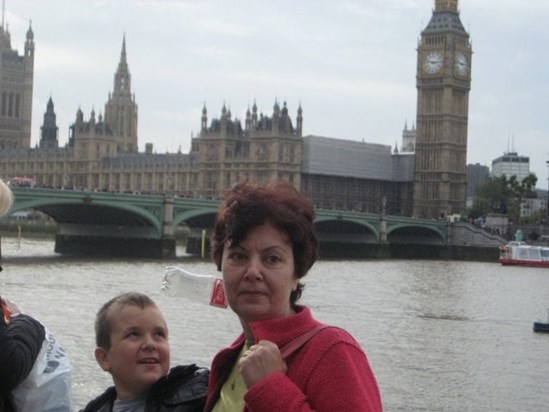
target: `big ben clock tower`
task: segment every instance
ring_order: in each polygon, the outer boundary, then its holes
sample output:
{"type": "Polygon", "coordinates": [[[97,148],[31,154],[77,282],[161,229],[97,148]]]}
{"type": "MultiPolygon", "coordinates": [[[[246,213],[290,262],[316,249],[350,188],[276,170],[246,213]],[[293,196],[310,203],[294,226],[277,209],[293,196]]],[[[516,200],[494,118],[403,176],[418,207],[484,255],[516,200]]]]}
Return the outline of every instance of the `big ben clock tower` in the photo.
{"type": "Polygon", "coordinates": [[[471,60],[472,52],[469,35],[464,28],[459,17],[458,0],[435,0],[435,8],[430,22],[422,32],[418,46],[417,79],[416,162],[415,164],[413,214],[417,217],[428,218],[440,218],[450,214],[464,214],[466,205],[466,167],[468,106],[471,77],[471,60]]]}

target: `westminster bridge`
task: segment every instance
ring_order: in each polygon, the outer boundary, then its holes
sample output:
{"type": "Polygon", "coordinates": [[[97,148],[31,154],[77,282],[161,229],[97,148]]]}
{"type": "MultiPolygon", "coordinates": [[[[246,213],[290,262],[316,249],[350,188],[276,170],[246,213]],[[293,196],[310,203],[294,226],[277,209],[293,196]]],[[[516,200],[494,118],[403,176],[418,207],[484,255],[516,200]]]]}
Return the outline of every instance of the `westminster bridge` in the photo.
{"type": "MultiPolygon", "coordinates": [[[[191,254],[204,255],[216,212],[220,201],[216,200],[157,195],[14,187],[14,204],[10,213],[25,210],[35,210],[50,216],[57,224],[55,252],[62,254],[89,255],[111,255],[156,258],[175,258],[175,231],[178,226],[185,225],[190,229],[190,236],[187,240],[187,252],[191,254]]],[[[475,245],[492,246],[501,243],[501,239],[493,237],[466,224],[452,224],[439,220],[426,220],[406,217],[338,210],[316,209],[315,225],[320,242],[320,256],[325,257],[405,257],[412,252],[415,256],[436,257],[452,246],[468,246],[475,245]]]]}

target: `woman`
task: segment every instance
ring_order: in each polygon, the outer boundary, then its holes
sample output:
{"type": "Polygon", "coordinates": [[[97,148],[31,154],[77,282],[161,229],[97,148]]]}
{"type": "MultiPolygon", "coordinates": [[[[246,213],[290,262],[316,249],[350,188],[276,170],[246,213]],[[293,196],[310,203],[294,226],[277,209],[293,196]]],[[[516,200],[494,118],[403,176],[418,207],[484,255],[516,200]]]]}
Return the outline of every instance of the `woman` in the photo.
{"type": "Polygon", "coordinates": [[[313,318],[309,308],[297,304],[304,286],[300,281],[316,260],[318,242],[314,228],[314,211],[309,201],[289,184],[281,183],[262,187],[242,182],[228,191],[218,211],[212,237],[212,258],[222,272],[229,305],[239,318],[243,332],[229,347],[220,351],[213,359],[209,384],[206,411],[369,411],[382,411],[382,406],[377,383],[364,353],[357,342],[344,330],[334,327],[325,327],[313,318]],[[288,344],[294,344],[294,353],[287,354],[288,344]],[[317,334],[305,335],[313,330],[317,334]]]}

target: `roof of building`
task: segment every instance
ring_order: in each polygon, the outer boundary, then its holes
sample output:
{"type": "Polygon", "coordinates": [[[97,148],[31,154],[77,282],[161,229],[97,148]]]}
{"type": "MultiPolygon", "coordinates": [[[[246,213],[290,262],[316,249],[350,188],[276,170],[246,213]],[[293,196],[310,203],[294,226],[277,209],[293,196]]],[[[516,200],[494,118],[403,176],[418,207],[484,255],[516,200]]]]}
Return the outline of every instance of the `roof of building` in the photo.
{"type": "Polygon", "coordinates": [[[428,25],[424,30],[422,34],[432,34],[442,32],[448,32],[448,31],[456,33],[463,35],[467,35],[467,33],[463,26],[458,13],[447,11],[443,12],[437,12],[433,13],[432,17],[428,25]]]}
{"type": "Polygon", "coordinates": [[[519,156],[517,152],[508,152],[504,154],[504,155],[497,158],[492,161],[492,165],[494,165],[500,163],[529,163],[529,157],[527,156],[520,155],[519,156]]]}
{"type": "Polygon", "coordinates": [[[302,173],[310,174],[351,177],[366,179],[392,181],[410,181],[410,169],[412,172],[413,181],[413,167],[415,156],[391,156],[391,146],[310,135],[303,137],[302,173]]]}

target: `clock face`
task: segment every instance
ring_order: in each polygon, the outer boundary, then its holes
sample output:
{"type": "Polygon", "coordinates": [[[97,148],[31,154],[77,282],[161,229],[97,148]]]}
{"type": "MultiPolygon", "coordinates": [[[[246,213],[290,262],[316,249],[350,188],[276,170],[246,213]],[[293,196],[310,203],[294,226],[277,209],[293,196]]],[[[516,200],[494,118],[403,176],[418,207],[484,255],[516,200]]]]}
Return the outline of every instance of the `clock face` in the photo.
{"type": "Polygon", "coordinates": [[[423,65],[424,70],[429,74],[434,74],[440,71],[442,67],[443,62],[443,58],[441,53],[437,51],[434,51],[427,54],[424,60],[423,65]]]}
{"type": "Polygon", "coordinates": [[[467,74],[468,70],[468,64],[466,56],[462,53],[458,53],[456,56],[455,63],[455,67],[458,74],[463,76],[463,75],[467,74]]]}

